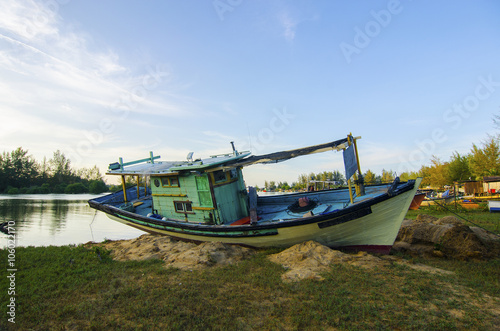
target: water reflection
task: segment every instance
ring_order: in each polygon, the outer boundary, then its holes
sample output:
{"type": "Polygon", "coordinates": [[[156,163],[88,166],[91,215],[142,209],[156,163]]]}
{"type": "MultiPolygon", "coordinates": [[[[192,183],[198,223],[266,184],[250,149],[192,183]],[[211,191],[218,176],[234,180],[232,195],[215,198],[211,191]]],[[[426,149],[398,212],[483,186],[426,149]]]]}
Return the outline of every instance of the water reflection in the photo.
{"type": "MultiPolygon", "coordinates": [[[[57,195],[22,195],[16,196],[0,195],[0,221],[15,221],[16,238],[18,246],[41,246],[75,244],[84,243],[90,241],[97,241],[135,238],[143,233],[143,232],[111,220],[103,214],[88,207],[87,200],[96,196],[90,195],[57,195]]],[[[1,233],[0,240],[0,246],[4,248],[7,244],[7,236],[1,233]]]]}

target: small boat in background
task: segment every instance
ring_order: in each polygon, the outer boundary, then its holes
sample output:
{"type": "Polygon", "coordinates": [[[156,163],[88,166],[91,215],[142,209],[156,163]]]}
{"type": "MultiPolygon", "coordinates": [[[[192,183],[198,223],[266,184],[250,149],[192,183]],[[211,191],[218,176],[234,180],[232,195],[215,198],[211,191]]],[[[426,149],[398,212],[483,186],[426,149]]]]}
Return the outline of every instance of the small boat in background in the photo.
{"type": "Polygon", "coordinates": [[[424,192],[418,192],[417,190],[417,192],[413,198],[409,208],[411,210],[418,210],[421,204],[425,198],[426,197],[426,193],[424,192]]]}
{"type": "Polygon", "coordinates": [[[437,195],[433,195],[436,193],[427,194],[421,204],[422,206],[443,205],[453,202],[455,200],[455,196],[454,194],[450,194],[450,190],[446,190],[446,191],[437,195]]]}
{"type": "Polygon", "coordinates": [[[500,212],[500,201],[496,200],[489,200],[488,203],[489,211],[492,212],[500,212]]]}

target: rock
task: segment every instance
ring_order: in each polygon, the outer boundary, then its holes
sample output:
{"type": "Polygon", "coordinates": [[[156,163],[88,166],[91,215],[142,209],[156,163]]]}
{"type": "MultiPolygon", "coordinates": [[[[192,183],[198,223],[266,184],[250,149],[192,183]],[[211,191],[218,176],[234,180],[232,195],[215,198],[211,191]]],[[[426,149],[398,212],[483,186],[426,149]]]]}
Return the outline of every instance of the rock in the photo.
{"type": "Polygon", "coordinates": [[[500,242],[495,235],[490,235],[485,231],[473,230],[467,226],[459,219],[453,216],[448,216],[438,219],[432,216],[422,214],[417,216],[417,220],[413,221],[409,220],[404,221],[393,246],[393,251],[401,251],[420,256],[428,256],[459,259],[483,259],[498,256],[500,249],[500,242]]]}

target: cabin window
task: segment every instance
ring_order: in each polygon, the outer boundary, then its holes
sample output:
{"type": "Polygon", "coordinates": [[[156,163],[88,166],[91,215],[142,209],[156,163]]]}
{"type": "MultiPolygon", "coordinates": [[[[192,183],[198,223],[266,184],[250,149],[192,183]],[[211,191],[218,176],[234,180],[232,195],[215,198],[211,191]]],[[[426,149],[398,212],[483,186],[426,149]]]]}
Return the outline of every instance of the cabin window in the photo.
{"type": "Polygon", "coordinates": [[[159,187],[160,185],[160,181],[158,179],[154,179],[154,183],[155,187],[159,187]]]}
{"type": "Polygon", "coordinates": [[[234,179],[236,179],[238,177],[237,173],[237,169],[231,169],[229,172],[229,176],[231,180],[234,179]]]}
{"type": "Polygon", "coordinates": [[[191,201],[174,201],[174,203],[175,211],[179,213],[193,213],[191,201]]]}
{"type": "Polygon", "coordinates": [[[213,174],[214,178],[214,182],[217,183],[223,182],[227,180],[225,171],[220,170],[219,171],[215,171],[213,174]]]}
{"type": "Polygon", "coordinates": [[[179,187],[179,180],[177,176],[172,176],[168,177],[162,177],[161,179],[163,188],[164,187],[179,187]]]}

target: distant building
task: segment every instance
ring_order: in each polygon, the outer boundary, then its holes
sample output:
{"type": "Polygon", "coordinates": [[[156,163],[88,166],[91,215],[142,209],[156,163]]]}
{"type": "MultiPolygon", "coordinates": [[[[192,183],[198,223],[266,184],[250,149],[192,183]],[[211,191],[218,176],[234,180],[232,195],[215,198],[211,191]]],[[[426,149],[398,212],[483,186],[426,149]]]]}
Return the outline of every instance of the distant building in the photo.
{"type": "Polygon", "coordinates": [[[483,182],[481,181],[474,181],[471,180],[463,182],[464,192],[465,195],[478,195],[482,194],[484,190],[483,187],[483,182]]]}
{"type": "Polygon", "coordinates": [[[500,176],[489,176],[487,177],[483,177],[483,192],[485,193],[496,194],[500,192],[500,176]]]}

